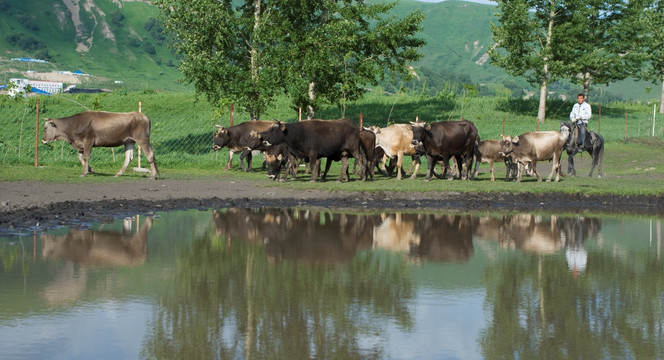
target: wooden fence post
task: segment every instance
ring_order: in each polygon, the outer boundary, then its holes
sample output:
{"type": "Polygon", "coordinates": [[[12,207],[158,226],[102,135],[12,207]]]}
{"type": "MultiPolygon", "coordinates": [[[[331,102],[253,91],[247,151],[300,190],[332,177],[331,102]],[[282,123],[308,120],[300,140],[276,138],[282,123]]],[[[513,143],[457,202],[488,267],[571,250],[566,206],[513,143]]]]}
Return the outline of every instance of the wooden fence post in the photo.
{"type": "Polygon", "coordinates": [[[504,138],[505,134],[505,131],[506,119],[504,115],[502,125],[502,135],[504,138]]]}
{"type": "Polygon", "coordinates": [[[40,109],[40,101],[38,98],[36,101],[36,113],[35,134],[35,153],[34,166],[37,167],[38,165],[38,155],[39,133],[39,123],[40,109]]]}
{"type": "Polygon", "coordinates": [[[624,129],[624,138],[626,141],[627,137],[627,112],[625,112],[624,129]]]}
{"type": "Polygon", "coordinates": [[[597,133],[600,134],[601,122],[601,104],[599,104],[599,109],[598,122],[598,126],[597,133]]]}

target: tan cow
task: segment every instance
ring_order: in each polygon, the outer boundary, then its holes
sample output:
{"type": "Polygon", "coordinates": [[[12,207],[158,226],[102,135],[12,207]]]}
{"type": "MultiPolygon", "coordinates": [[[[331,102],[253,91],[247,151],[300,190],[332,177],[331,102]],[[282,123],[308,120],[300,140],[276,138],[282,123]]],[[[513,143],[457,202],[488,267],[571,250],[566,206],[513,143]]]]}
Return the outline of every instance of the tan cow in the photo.
{"type": "Polygon", "coordinates": [[[116,177],[122,175],[133,158],[134,150],[134,144],[138,144],[144,151],[150,165],[152,179],[159,175],[154,154],[150,146],[150,119],[145,115],[139,112],[119,113],[96,111],[87,111],[65,118],[46,119],[43,130],[42,143],[47,144],[57,140],[65,140],[79,151],[78,158],[84,168],[81,176],[86,176],[88,172],[94,172],[88,164],[92,147],[113,147],[124,145],[125,149],[125,160],[120,170],[116,173],[116,177]]]}
{"type": "MultiPolygon", "coordinates": [[[[404,174],[402,167],[404,155],[416,156],[418,154],[412,143],[413,132],[410,124],[394,124],[383,128],[376,126],[372,126],[364,129],[374,132],[376,135],[376,147],[380,147],[384,150],[385,154],[388,158],[397,157],[397,179],[400,180],[404,174]]],[[[414,172],[412,172],[411,179],[416,178],[419,168],[420,162],[416,160],[414,172]]]]}
{"type": "Polygon", "coordinates": [[[488,163],[490,167],[491,182],[495,181],[494,172],[494,162],[504,162],[506,166],[506,176],[505,181],[509,181],[511,174],[515,175],[516,168],[512,161],[511,157],[505,157],[500,154],[501,148],[501,141],[489,139],[479,142],[475,147],[475,156],[476,162],[473,177],[474,180],[477,176],[480,163],[488,163]]]}
{"type": "Polygon", "coordinates": [[[523,167],[531,163],[533,173],[537,176],[538,182],[542,179],[536,168],[537,161],[548,160],[553,160],[553,164],[551,172],[546,181],[551,181],[554,173],[556,174],[555,181],[558,182],[560,173],[560,160],[563,149],[570,132],[562,130],[563,132],[550,131],[528,132],[513,138],[509,136],[501,141],[501,150],[500,152],[502,156],[510,156],[516,162],[523,166],[518,166],[517,182],[521,181],[523,167]]]}

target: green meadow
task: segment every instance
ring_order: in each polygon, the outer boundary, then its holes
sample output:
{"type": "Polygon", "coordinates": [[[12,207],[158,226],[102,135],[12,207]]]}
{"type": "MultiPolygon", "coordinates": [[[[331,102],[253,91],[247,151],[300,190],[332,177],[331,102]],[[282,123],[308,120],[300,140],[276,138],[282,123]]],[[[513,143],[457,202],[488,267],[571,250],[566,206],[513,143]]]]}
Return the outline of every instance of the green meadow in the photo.
{"type": "MultiPolygon", "coordinates": [[[[58,141],[49,146],[38,144],[38,166],[34,167],[35,155],[35,123],[39,116],[40,130],[45,118],[69,116],[88,109],[121,112],[140,110],[152,119],[151,141],[163,179],[182,179],[209,178],[262,181],[267,186],[329,190],[374,191],[430,191],[567,192],[641,194],[659,194],[664,192],[664,160],[662,156],[664,128],[658,118],[653,126],[653,105],[637,102],[591,103],[594,113],[590,128],[601,133],[606,140],[602,179],[589,178],[590,160],[588,153],[576,156],[578,178],[565,177],[558,183],[539,183],[528,177],[520,184],[504,182],[504,165],[496,164],[496,183],[489,182],[488,164],[481,165],[478,179],[474,181],[423,180],[427,166],[424,159],[416,180],[387,178],[377,173],[374,181],[342,183],[335,182],[340,170],[340,163],[334,163],[327,182],[309,183],[307,174],[301,171],[296,182],[277,183],[269,180],[260,169],[261,157],[254,159],[254,172],[244,173],[239,168],[239,158],[235,158],[231,172],[224,170],[228,157],[227,149],[216,152],[211,149],[215,124],[228,126],[230,122],[230,108],[215,110],[205,99],[188,92],[118,91],[112,93],[67,95],[11,99],[6,97],[0,98],[0,121],[3,125],[3,134],[0,138],[0,156],[4,171],[0,172],[0,180],[8,181],[28,179],[55,182],[101,182],[146,177],[145,173],[129,171],[121,178],[112,177],[123,162],[123,148],[94,148],[90,162],[97,172],[85,178],[79,178],[81,167],[71,146],[63,141],[58,141]]],[[[548,105],[548,119],[538,126],[536,121],[537,101],[495,97],[451,96],[433,96],[411,93],[388,95],[376,88],[364,98],[343,108],[332,106],[319,110],[316,117],[327,119],[347,117],[366,126],[408,122],[417,119],[428,122],[467,119],[475,123],[483,139],[498,139],[501,134],[514,135],[536,130],[559,130],[560,122],[566,121],[573,102],[551,101],[548,105]]],[[[298,113],[286,98],[279,98],[262,118],[297,122],[298,113]]],[[[248,121],[249,115],[240,109],[233,109],[233,123],[248,121]]],[[[550,170],[549,162],[541,162],[538,169],[545,178],[550,170]]],[[[562,170],[567,170],[567,155],[563,153],[562,170]]],[[[410,159],[406,158],[404,168],[410,167],[410,159]]],[[[141,167],[149,167],[143,156],[141,167]]],[[[136,158],[131,166],[138,166],[136,158]]]]}

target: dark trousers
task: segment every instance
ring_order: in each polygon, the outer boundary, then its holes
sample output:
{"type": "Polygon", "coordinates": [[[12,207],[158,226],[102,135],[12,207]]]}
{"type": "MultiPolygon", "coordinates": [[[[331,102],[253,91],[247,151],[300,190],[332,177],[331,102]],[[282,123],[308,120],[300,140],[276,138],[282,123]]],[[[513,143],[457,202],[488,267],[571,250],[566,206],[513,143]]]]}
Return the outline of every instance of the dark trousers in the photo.
{"type": "Polygon", "coordinates": [[[587,132],[586,125],[583,123],[578,123],[577,126],[579,130],[577,142],[578,146],[582,149],[585,149],[587,132]]]}

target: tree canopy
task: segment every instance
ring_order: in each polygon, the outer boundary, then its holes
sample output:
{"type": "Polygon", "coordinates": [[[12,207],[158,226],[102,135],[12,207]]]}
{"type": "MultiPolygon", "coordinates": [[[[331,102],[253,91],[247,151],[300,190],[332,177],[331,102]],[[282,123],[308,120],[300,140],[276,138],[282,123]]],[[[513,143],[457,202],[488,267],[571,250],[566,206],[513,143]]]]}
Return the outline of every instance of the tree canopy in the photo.
{"type": "Polygon", "coordinates": [[[295,107],[308,107],[308,117],[313,116],[316,107],[325,102],[343,105],[347,101],[359,98],[365,91],[365,85],[375,85],[389,73],[409,75],[409,64],[421,57],[419,50],[425,42],[416,36],[420,30],[424,15],[416,11],[400,19],[388,13],[396,4],[368,4],[362,1],[346,0],[284,0],[280,1],[266,0],[224,1],[210,0],[158,0],[154,3],[161,9],[165,29],[175,35],[174,49],[182,58],[180,68],[186,81],[194,84],[196,91],[206,95],[209,101],[217,106],[231,101],[251,112],[252,119],[258,119],[278,93],[288,93],[295,107]]]}

